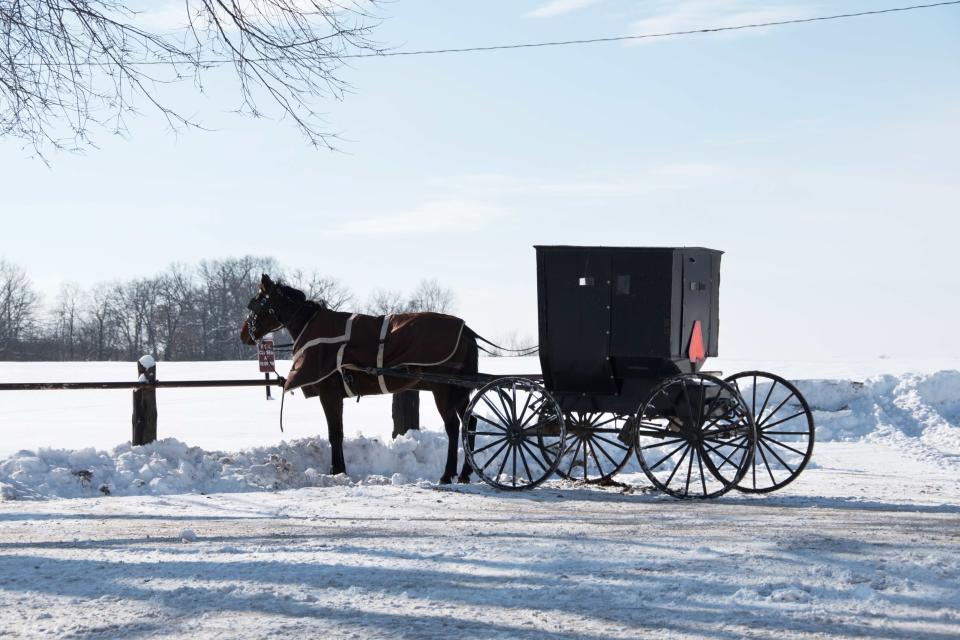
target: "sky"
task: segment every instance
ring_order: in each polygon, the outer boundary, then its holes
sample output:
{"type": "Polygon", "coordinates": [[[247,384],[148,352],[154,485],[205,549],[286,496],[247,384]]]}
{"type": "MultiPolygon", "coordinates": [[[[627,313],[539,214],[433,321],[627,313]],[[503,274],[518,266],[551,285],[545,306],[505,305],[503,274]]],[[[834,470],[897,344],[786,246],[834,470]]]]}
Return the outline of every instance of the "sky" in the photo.
{"type": "MultiPolygon", "coordinates": [[[[456,293],[456,311],[483,335],[536,334],[535,245],[702,246],[723,250],[720,353],[727,357],[812,359],[945,356],[960,356],[953,325],[960,312],[957,258],[960,220],[960,5],[846,20],[650,40],[521,50],[355,60],[340,73],[353,87],[346,99],[317,105],[342,140],[336,153],[311,148],[289,121],[238,117],[236,90],[226,72],[210,72],[206,95],[184,86],[171,94],[211,131],[174,131],[145,105],[125,137],[99,134],[96,149],[51,155],[45,165],[15,140],[0,140],[0,257],[25,269],[50,301],[62,282],[93,283],[155,275],[171,263],[253,254],[274,256],[287,266],[337,277],[363,299],[377,288],[411,290],[421,278],[435,278],[456,293]]],[[[398,0],[383,5],[375,38],[397,49],[426,49],[627,35],[772,21],[902,6],[906,0],[765,0],[527,0],[472,2],[398,0]]],[[[164,13],[175,7],[159,2],[149,8],[164,13]]]]}

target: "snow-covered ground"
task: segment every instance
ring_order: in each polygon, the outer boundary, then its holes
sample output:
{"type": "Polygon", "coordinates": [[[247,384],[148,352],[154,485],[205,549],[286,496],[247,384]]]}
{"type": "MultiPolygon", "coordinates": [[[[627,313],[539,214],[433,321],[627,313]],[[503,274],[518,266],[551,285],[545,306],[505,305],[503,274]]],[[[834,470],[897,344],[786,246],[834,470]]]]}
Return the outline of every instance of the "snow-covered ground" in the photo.
{"type": "MultiPolygon", "coordinates": [[[[446,440],[428,395],[422,397],[424,431],[390,442],[389,399],[372,397],[346,406],[348,478],[326,475],[330,457],[319,401],[287,396],[283,435],[278,428],[279,401],[266,402],[262,389],[158,390],[160,441],[146,447],[130,448],[130,391],[0,392],[0,634],[16,637],[263,637],[267,636],[456,638],[814,637],[955,638],[960,632],[960,378],[956,363],[877,361],[854,363],[710,363],[712,369],[767,368],[796,379],[815,412],[818,428],[814,459],[798,481],[772,496],[727,495],[711,502],[680,502],[648,491],[635,466],[620,478],[633,488],[598,488],[554,480],[528,493],[499,493],[483,485],[438,487],[446,440]]],[[[40,364],[0,363],[0,380],[126,380],[136,375],[134,363],[40,364]]],[[[159,363],[160,379],[256,378],[254,363],[159,363]]],[[[485,372],[536,372],[537,359],[484,360],[485,372]]]]}

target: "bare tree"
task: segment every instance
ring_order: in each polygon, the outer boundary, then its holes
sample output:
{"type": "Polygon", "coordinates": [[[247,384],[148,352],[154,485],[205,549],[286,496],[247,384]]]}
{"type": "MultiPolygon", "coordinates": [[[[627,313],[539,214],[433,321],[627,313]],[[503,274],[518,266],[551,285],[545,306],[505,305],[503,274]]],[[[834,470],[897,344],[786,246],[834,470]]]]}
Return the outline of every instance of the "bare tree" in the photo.
{"type": "Polygon", "coordinates": [[[61,286],[56,305],[52,315],[52,327],[53,337],[59,346],[61,360],[76,360],[80,355],[80,340],[82,316],[82,310],[84,303],[84,293],[76,283],[66,283],[61,286]]]}
{"type": "Polygon", "coordinates": [[[41,297],[33,288],[29,278],[24,271],[15,265],[0,259],[0,354],[4,354],[16,348],[17,343],[25,339],[34,327],[41,297]]]}
{"type": "Polygon", "coordinates": [[[40,153],[50,144],[57,148],[89,145],[91,129],[126,132],[126,119],[144,106],[159,111],[173,127],[199,126],[163,92],[164,85],[192,80],[200,91],[207,71],[220,65],[232,69],[238,89],[238,111],[256,117],[272,112],[290,118],[312,144],[329,147],[334,139],[314,105],[318,99],[341,98],[348,86],[338,73],[347,56],[383,51],[370,38],[377,0],[184,0],[182,17],[174,25],[157,20],[161,13],[134,11],[133,0],[0,0],[0,135],[22,139],[40,153]]]}
{"type": "Polygon", "coordinates": [[[429,311],[441,313],[446,313],[452,311],[454,306],[454,294],[452,290],[442,287],[436,279],[425,279],[420,282],[410,298],[407,307],[410,311],[429,311]]]}
{"type": "Polygon", "coordinates": [[[402,293],[395,290],[389,290],[377,289],[371,295],[366,306],[366,311],[372,315],[386,315],[396,313],[402,313],[408,311],[407,304],[402,293]]]}
{"type": "Polygon", "coordinates": [[[327,307],[333,310],[341,310],[353,301],[353,294],[347,287],[334,278],[322,276],[315,271],[308,276],[300,270],[294,270],[286,276],[292,286],[303,291],[309,299],[323,302],[327,307]]]}

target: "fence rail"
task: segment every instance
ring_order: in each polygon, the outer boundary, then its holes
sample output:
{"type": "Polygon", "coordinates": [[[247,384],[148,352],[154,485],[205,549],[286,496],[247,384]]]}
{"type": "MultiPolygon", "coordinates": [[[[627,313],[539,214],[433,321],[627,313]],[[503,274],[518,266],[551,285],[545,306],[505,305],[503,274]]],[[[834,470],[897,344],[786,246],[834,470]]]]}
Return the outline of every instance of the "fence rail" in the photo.
{"type": "Polygon", "coordinates": [[[0,383],[0,391],[62,390],[75,390],[94,389],[99,390],[122,389],[190,388],[223,387],[280,386],[284,383],[282,379],[271,378],[270,380],[259,379],[237,380],[193,380],[140,382],[136,381],[124,382],[53,382],[31,383],[0,383]]]}

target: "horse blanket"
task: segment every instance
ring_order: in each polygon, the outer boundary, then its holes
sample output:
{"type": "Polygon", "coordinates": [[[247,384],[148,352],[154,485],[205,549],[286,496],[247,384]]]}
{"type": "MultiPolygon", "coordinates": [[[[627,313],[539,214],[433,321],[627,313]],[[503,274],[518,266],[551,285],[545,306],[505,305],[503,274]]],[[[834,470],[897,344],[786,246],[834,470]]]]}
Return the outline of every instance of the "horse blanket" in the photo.
{"type": "MultiPolygon", "coordinates": [[[[307,398],[320,394],[315,386],[335,373],[342,377],[347,396],[357,395],[351,385],[352,371],[359,368],[413,366],[432,366],[446,363],[458,349],[465,325],[462,319],[443,314],[426,312],[374,316],[326,310],[321,310],[314,315],[294,341],[293,365],[284,385],[285,391],[301,388],[307,398]]],[[[392,393],[389,377],[377,376],[380,393],[392,393]]],[[[394,380],[394,389],[409,385],[409,380],[394,380]]]]}

